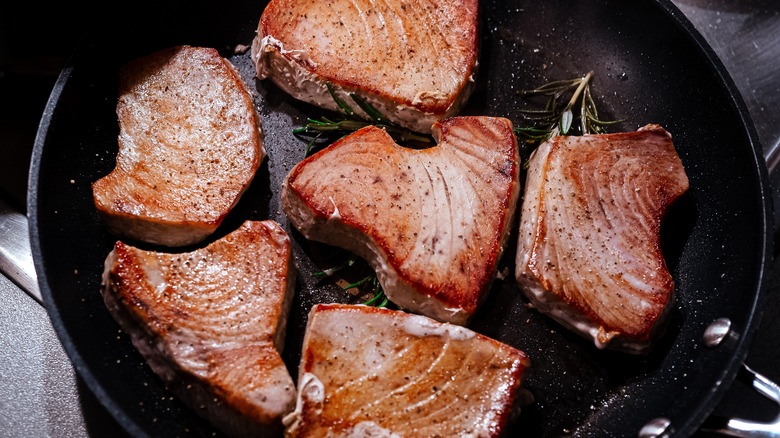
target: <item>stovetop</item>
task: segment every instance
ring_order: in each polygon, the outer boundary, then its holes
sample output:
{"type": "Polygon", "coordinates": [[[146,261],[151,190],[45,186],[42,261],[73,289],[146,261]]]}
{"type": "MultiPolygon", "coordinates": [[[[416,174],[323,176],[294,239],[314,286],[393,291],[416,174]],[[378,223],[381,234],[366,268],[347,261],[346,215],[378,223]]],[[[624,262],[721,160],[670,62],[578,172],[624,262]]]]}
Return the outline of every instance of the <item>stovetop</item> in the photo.
{"type": "MultiPolygon", "coordinates": [[[[87,436],[118,435],[121,429],[80,380],[67,358],[49,322],[44,308],[6,276],[0,276],[0,389],[0,435],[23,436],[87,436]]],[[[29,163],[38,122],[49,94],[60,70],[95,14],[90,5],[66,2],[58,5],[16,4],[14,14],[0,9],[0,149],[4,152],[0,163],[0,201],[24,214],[29,163]]],[[[710,44],[733,78],[746,103],[761,140],[774,187],[780,188],[780,172],[772,172],[780,163],[780,3],[773,0],[674,0],[676,4],[710,44]]],[[[762,321],[746,361],[751,368],[776,382],[780,382],[780,265],[776,260],[773,267],[762,321]]],[[[778,416],[778,407],[742,383],[736,381],[713,415],[768,421],[778,416]]],[[[775,211],[776,230],[780,212],[775,211]]]]}

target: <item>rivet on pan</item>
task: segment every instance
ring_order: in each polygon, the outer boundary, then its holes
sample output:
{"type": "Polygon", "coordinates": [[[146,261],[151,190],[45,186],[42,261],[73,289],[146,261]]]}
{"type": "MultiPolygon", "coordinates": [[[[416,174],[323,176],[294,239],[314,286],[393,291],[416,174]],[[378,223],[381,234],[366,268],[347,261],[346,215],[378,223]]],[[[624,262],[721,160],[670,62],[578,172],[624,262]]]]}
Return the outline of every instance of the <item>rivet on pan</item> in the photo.
{"type": "Polygon", "coordinates": [[[640,429],[638,436],[640,438],[659,438],[671,436],[673,430],[671,427],[671,420],[661,417],[652,420],[640,429]]]}
{"type": "Polygon", "coordinates": [[[731,332],[731,321],[727,318],[718,318],[711,323],[705,330],[703,338],[706,346],[710,348],[713,348],[721,344],[724,339],[731,332]]]}

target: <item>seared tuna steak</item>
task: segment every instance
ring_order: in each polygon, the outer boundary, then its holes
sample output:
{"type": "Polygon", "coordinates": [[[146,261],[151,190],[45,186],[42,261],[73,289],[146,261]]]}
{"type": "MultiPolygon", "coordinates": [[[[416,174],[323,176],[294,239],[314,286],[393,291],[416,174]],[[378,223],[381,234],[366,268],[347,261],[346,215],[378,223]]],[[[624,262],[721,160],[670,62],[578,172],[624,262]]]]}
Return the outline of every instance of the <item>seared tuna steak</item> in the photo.
{"type": "Polygon", "coordinates": [[[523,352],[460,326],[437,322],[426,317],[393,310],[357,305],[319,304],[309,314],[299,371],[298,398],[295,411],[284,419],[287,435],[293,437],[464,437],[495,437],[503,432],[512,414],[518,412],[522,377],[530,362],[523,352]]]}
{"type": "Polygon", "coordinates": [[[93,184],[94,201],[103,223],[110,231],[119,236],[161,245],[178,246],[200,242],[214,232],[248,187],[265,155],[260,122],[250,95],[232,64],[210,48],[182,46],[160,51],[129,63],[120,73],[119,97],[116,109],[120,128],[118,143],[119,149],[114,170],[93,184]]]}
{"type": "Polygon", "coordinates": [[[478,0],[367,1],[271,0],[263,12],[252,47],[252,58],[256,65],[258,79],[269,78],[283,90],[297,99],[332,110],[339,109],[328,88],[342,100],[350,104],[359,116],[370,118],[349,96],[352,92],[363,98],[390,121],[420,132],[429,133],[434,121],[456,115],[472,91],[476,72],[478,33],[478,0]]]}
{"type": "Polygon", "coordinates": [[[172,254],[146,251],[118,242],[106,260],[101,291],[107,308],[151,367],[181,400],[218,427],[233,436],[274,436],[281,433],[281,417],[293,409],[295,390],[294,383],[279,354],[283,346],[287,316],[294,287],[294,276],[288,237],[278,224],[271,221],[255,222],[247,221],[237,230],[204,248],[193,252],[172,254]]]}
{"type": "Polygon", "coordinates": [[[471,317],[487,294],[497,272],[497,265],[506,244],[519,193],[519,161],[516,141],[511,124],[507,119],[484,117],[455,117],[434,125],[433,135],[440,141],[436,147],[420,150],[407,149],[396,144],[384,130],[371,126],[359,130],[298,163],[286,177],[282,190],[282,205],[292,224],[307,238],[342,247],[362,257],[373,267],[388,298],[400,307],[444,321],[464,324],[471,317]]]}
{"type": "Polygon", "coordinates": [[[530,160],[521,215],[516,271],[517,281],[535,306],[567,327],[591,339],[600,348],[610,347],[634,353],[645,353],[652,346],[654,338],[663,331],[664,321],[674,303],[674,284],[661,250],[660,239],[661,221],[670,204],[688,190],[689,182],[669,133],[658,125],[648,125],[636,132],[574,137],[555,137],[540,146],[530,160]]]}

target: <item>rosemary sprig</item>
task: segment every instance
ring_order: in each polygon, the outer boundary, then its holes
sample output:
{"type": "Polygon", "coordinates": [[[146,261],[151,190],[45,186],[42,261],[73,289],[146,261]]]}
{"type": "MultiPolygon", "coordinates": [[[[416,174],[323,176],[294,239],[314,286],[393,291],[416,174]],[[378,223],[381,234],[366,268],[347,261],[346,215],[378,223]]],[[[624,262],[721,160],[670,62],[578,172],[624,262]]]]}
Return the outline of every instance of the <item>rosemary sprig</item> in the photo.
{"type": "Polygon", "coordinates": [[[525,97],[538,96],[546,96],[547,100],[545,108],[541,110],[521,110],[522,117],[534,124],[530,127],[515,128],[515,133],[529,144],[537,145],[554,136],[571,134],[575,119],[575,108],[579,104],[579,133],[583,135],[601,133],[605,132],[605,126],[619,122],[622,120],[606,121],[599,119],[596,105],[590,90],[590,82],[593,76],[593,72],[588,72],[584,77],[574,79],[554,81],[534,89],[521,91],[521,95],[525,97]],[[562,106],[561,101],[568,92],[572,92],[571,97],[566,104],[562,106]]]}
{"type": "Polygon", "coordinates": [[[358,118],[353,108],[336,94],[331,84],[326,84],[329,93],[343,116],[336,120],[323,116],[319,120],[309,118],[304,126],[294,129],[292,134],[307,140],[306,155],[308,156],[317,144],[324,143],[367,126],[372,125],[382,128],[397,141],[402,143],[411,142],[427,144],[434,142],[430,136],[426,136],[396,125],[387,120],[378,110],[363,98],[353,92],[349,94],[352,101],[370,117],[370,121],[358,118]]]}
{"type": "MultiPolygon", "coordinates": [[[[389,301],[385,294],[381,285],[376,275],[372,274],[352,283],[342,286],[345,291],[350,289],[357,288],[367,292],[373,292],[373,297],[365,301],[361,304],[379,307],[387,307],[389,301]]],[[[320,279],[332,276],[342,270],[353,266],[357,260],[356,255],[352,255],[343,263],[335,266],[331,268],[315,272],[314,276],[320,279]]]]}

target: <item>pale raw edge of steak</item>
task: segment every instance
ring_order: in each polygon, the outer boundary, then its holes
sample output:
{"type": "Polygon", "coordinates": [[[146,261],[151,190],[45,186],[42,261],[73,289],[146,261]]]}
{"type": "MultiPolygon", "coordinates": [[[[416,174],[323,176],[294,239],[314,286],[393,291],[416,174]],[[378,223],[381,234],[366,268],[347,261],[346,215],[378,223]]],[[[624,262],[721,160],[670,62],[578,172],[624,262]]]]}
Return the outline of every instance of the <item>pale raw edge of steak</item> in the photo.
{"type": "Polygon", "coordinates": [[[213,233],[225,217],[236,205],[253,180],[255,172],[266,155],[261,120],[254,107],[251,92],[234,65],[210,47],[175,46],[129,62],[122,70],[123,85],[117,105],[117,115],[120,123],[119,150],[113,171],[92,184],[94,200],[102,224],[114,235],[139,241],[173,247],[197,244],[213,233]],[[205,84],[204,76],[217,86],[201,93],[187,89],[194,84],[205,84]],[[209,111],[218,109],[216,101],[224,103],[220,117],[231,120],[208,120],[209,111]],[[183,93],[175,108],[162,109],[173,102],[173,93],[183,93]],[[166,166],[159,162],[175,160],[177,155],[180,162],[166,166]],[[162,99],[150,100],[158,94],[170,100],[161,104],[162,99]],[[206,130],[206,134],[190,132],[190,124],[193,129],[206,130]],[[206,161],[224,159],[224,163],[210,164],[206,161]],[[146,126],[147,133],[142,135],[140,125],[146,126]],[[183,75],[190,75],[201,79],[187,79],[183,75]],[[163,57],[169,57],[170,61],[162,63],[163,57]],[[156,168],[157,172],[149,173],[149,168],[156,168]],[[158,134],[149,134],[150,128],[158,134]],[[154,70],[149,66],[159,64],[154,70]]]}
{"type": "MultiPolygon", "coordinates": [[[[405,309],[428,316],[441,321],[465,325],[485,298],[498,273],[497,268],[507,245],[517,206],[520,190],[519,174],[520,162],[515,143],[512,173],[513,184],[505,189],[511,192],[506,199],[507,206],[502,213],[500,240],[496,244],[499,250],[490,268],[492,273],[490,279],[480,287],[479,300],[474,306],[451,306],[425,290],[421,290],[414,284],[406,281],[404,276],[396,268],[388,262],[388,256],[372,237],[350,225],[346,224],[335,203],[333,213],[323,218],[294,190],[290,188],[289,180],[294,170],[289,173],[283,184],[281,197],[283,209],[293,225],[308,239],[322,242],[346,249],[366,260],[375,271],[385,293],[392,302],[405,309]]],[[[444,127],[450,124],[470,123],[470,117],[456,117],[434,124],[433,134],[438,143],[444,127]]],[[[474,117],[475,121],[482,119],[506,123],[511,133],[511,123],[504,119],[474,117]]],[[[440,146],[446,144],[446,138],[441,138],[440,146]]],[[[512,143],[516,141],[512,134],[512,143]]],[[[476,126],[483,122],[476,121],[476,126]]]]}
{"type": "MultiPolygon", "coordinates": [[[[119,242],[106,258],[101,285],[101,292],[107,309],[123,331],[129,335],[133,345],[142,356],[147,364],[172,392],[196,413],[230,436],[276,437],[282,433],[281,419],[295,407],[295,384],[280,355],[284,346],[287,322],[295,287],[295,268],[291,257],[289,237],[279,225],[271,221],[253,222],[248,220],[240,228],[224,238],[231,238],[240,233],[252,233],[251,239],[268,239],[257,246],[273,247],[287,255],[285,260],[279,260],[276,267],[287,273],[281,297],[277,297],[279,308],[267,309],[270,315],[278,311],[278,318],[272,333],[259,340],[249,341],[199,338],[191,329],[177,327],[174,320],[165,320],[154,313],[154,305],[121,293],[122,286],[116,276],[119,246],[132,259],[135,265],[128,274],[133,277],[130,281],[139,281],[145,284],[130,287],[153,288],[157,294],[165,291],[166,277],[158,270],[160,266],[144,266],[145,256],[157,257],[154,252],[140,250],[119,242]],[[268,372],[260,378],[268,384],[254,389],[252,393],[242,394],[242,388],[215,388],[210,382],[208,372],[226,363],[209,363],[207,352],[226,346],[228,354],[240,348],[252,348],[256,355],[247,359],[265,361],[256,373],[268,372]],[[176,337],[169,333],[178,329],[176,337]]],[[[190,253],[164,254],[161,264],[180,254],[184,258],[203,254],[201,249],[190,253]]],[[[240,357],[235,357],[236,368],[227,372],[247,374],[248,369],[241,369],[240,357]]],[[[268,254],[243,254],[247,257],[264,257],[268,254]]],[[[223,241],[218,240],[209,246],[222,245],[223,241]]],[[[205,294],[210,291],[199,289],[196,293],[205,294]]],[[[246,263],[241,258],[236,264],[246,263]]],[[[249,366],[258,366],[253,361],[249,366]]],[[[264,333],[256,332],[259,337],[264,333]]]]}
{"type": "MultiPolygon", "coordinates": [[[[464,71],[452,72],[461,76],[458,92],[453,95],[436,90],[419,89],[413,99],[407,99],[390,91],[392,87],[389,83],[379,91],[360,86],[365,80],[357,76],[348,82],[343,79],[320,74],[320,64],[305,50],[298,47],[288,47],[283,36],[265,34],[262,17],[251,46],[251,58],[255,64],[258,80],[269,79],[286,93],[299,100],[333,111],[342,111],[332,95],[351,106],[356,115],[367,120],[374,119],[349,97],[355,93],[376,109],[384,118],[397,125],[422,133],[429,133],[434,122],[457,115],[469,99],[476,85],[475,77],[478,69],[477,16],[463,19],[473,21],[470,37],[475,42],[469,53],[463,54],[468,64],[464,71]],[[432,101],[438,106],[447,106],[436,111],[428,111],[421,109],[423,102],[429,105],[432,101]]],[[[457,14],[464,14],[471,8],[477,9],[473,1],[465,1],[459,6],[457,1],[444,1],[457,14]]],[[[327,26],[340,27],[329,21],[320,25],[323,41],[330,41],[327,26]]],[[[338,3],[325,6],[332,9],[361,7],[349,2],[338,3]]],[[[366,75],[384,75],[383,67],[366,70],[366,75]]],[[[419,23],[416,28],[428,30],[430,24],[419,23]]],[[[399,3],[399,7],[417,7],[416,3],[403,5],[399,3]]],[[[402,20],[402,17],[382,17],[388,20],[402,20]]],[[[341,59],[338,63],[351,63],[351,59],[341,59]]],[[[415,83],[414,78],[408,78],[404,82],[415,83]]],[[[300,12],[292,8],[289,14],[296,14],[300,12]]],[[[403,66],[413,71],[414,66],[403,66]]]]}
{"type": "Polygon", "coordinates": [[[286,437],[313,436],[328,436],[341,438],[423,436],[494,437],[505,435],[507,426],[519,415],[521,408],[532,402],[532,396],[522,385],[523,375],[532,362],[524,352],[463,327],[400,311],[359,305],[316,304],[309,313],[299,370],[296,408],[284,418],[286,437]]]}
{"type": "MultiPolygon", "coordinates": [[[[658,317],[652,333],[647,340],[635,340],[620,333],[606,331],[602,325],[585,315],[563,300],[555,293],[547,289],[534,275],[526,270],[532,255],[530,249],[535,235],[531,228],[537,227],[539,222],[539,210],[541,187],[545,180],[543,169],[554,144],[552,141],[547,141],[538,147],[533,153],[529,163],[524,192],[524,197],[521,209],[521,221],[516,260],[516,281],[535,308],[547,315],[568,329],[592,341],[597,348],[615,350],[637,355],[647,354],[652,349],[657,338],[664,332],[675,301],[676,291],[672,288],[665,307],[658,317]]],[[[659,130],[672,137],[658,125],[650,124],[637,130],[659,130]]]]}

